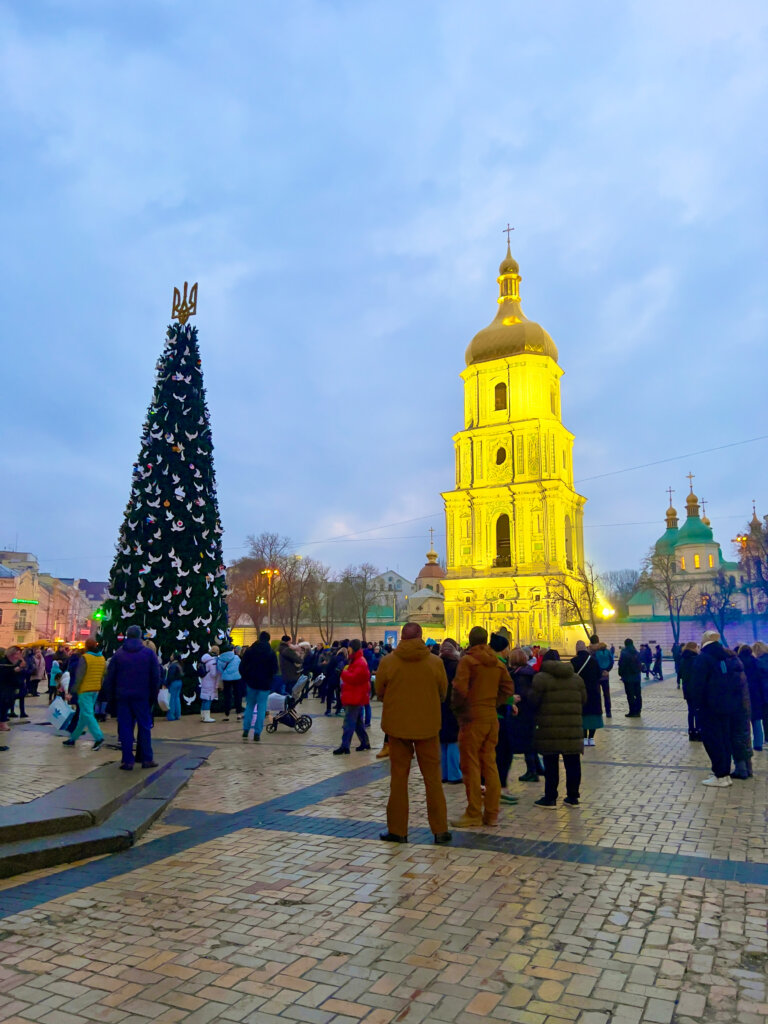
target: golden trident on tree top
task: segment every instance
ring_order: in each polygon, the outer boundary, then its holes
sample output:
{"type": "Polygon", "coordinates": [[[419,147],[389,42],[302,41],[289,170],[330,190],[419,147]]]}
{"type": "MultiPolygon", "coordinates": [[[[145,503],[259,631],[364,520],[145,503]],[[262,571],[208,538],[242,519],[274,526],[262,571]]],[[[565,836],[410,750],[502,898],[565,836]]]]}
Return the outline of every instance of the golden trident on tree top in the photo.
{"type": "Polygon", "coordinates": [[[196,314],[198,283],[195,283],[189,291],[188,296],[188,283],[184,281],[183,292],[183,297],[178,288],[174,288],[172,308],[172,318],[177,319],[181,325],[184,325],[190,317],[196,314]]]}

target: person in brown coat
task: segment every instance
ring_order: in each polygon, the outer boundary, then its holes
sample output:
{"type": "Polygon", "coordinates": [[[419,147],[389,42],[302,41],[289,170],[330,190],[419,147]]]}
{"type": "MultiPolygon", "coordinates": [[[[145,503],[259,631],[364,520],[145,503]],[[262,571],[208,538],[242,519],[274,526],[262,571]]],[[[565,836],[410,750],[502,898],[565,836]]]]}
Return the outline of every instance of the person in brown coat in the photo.
{"type": "Polygon", "coordinates": [[[381,727],[388,737],[390,764],[390,794],[387,806],[387,832],[381,833],[380,838],[386,842],[407,843],[409,806],[408,795],[408,781],[412,759],[415,754],[425,784],[428,820],[436,844],[449,843],[452,837],[448,830],[447,807],[441,781],[441,754],[439,736],[441,725],[441,703],[446,697],[448,685],[446,673],[441,659],[431,655],[422,638],[421,625],[409,622],[402,629],[401,640],[394,652],[381,660],[375,676],[375,691],[383,706],[381,727]]]}
{"type": "Polygon", "coordinates": [[[556,806],[558,793],[559,771],[559,759],[562,754],[566,777],[566,793],[565,804],[576,807],[579,803],[581,775],[581,756],[583,752],[583,707],[587,699],[585,683],[575,672],[571,662],[561,662],[557,650],[548,650],[544,656],[540,671],[534,678],[529,699],[536,708],[535,747],[542,755],[545,768],[545,788],[544,797],[534,802],[541,806],[556,806]]]}
{"type": "Polygon", "coordinates": [[[463,816],[452,823],[457,828],[497,825],[501,790],[496,758],[496,749],[499,733],[497,706],[504,704],[514,693],[514,687],[508,671],[488,644],[488,634],[483,627],[473,627],[469,635],[469,649],[459,663],[453,683],[453,708],[460,724],[459,735],[460,764],[467,795],[467,806],[463,816]],[[486,787],[483,807],[482,778],[486,787]]]}

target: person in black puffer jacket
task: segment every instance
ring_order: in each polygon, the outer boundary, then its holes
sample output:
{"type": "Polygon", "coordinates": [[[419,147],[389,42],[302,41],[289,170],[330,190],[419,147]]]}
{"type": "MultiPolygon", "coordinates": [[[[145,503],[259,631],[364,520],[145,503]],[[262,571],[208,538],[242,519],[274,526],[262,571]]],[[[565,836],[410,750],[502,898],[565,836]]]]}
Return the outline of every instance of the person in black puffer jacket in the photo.
{"type": "Polygon", "coordinates": [[[748,686],[742,663],[735,654],[720,643],[720,634],[715,631],[708,631],[703,634],[700,653],[693,664],[692,679],[693,698],[700,719],[703,741],[712,766],[712,776],[704,780],[705,785],[723,787],[730,785],[732,779],[748,779],[751,775],[751,747],[749,731],[750,709],[748,686]],[[736,763],[731,775],[731,759],[736,763]]]}
{"type": "Polygon", "coordinates": [[[703,739],[700,728],[699,717],[695,703],[692,683],[693,671],[693,666],[699,652],[698,645],[694,642],[688,642],[683,647],[680,655],[678,672],[682,687],[682,693],[688,707],[688,722],[689,742],[699,742],[703,739]]]}
{"type": "Polygon", "coordinates": [[[543,755],[545,770],[545,795],[535,803],[544,806],[555,806],[557,802],[559,774],[559,758],[562,753],[566,776],[566,804],[574,806],[579,804],[581,773],[581,757],[583,750],[583,707],[587,699],[586,689],[583,680],[575,674],[571,662],[561,662],[557,650],[549,650],[543,657],[541,669],[534,677],[530,700],[536,708],[535,748],[543,755]]]}

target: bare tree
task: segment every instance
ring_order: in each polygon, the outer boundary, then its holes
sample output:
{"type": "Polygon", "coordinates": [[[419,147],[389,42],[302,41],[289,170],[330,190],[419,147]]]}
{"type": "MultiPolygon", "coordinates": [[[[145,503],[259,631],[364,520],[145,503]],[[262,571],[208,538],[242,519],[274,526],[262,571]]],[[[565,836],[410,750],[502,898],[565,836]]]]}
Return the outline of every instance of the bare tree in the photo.
{"type": "Polygon", "coordinates": [[[705,628],[710,621],[720,634],[724,644],[726,644],[726,626],[741,617],[741,609],[733,605],[732,598],[739,588],[734,575],[729,575],[720,570],[700,594],[700,608],[699,615],[705,628]]]}
{"type": "Polygon", "coordinates": [[[366,641],[366,630],[368,613],[376,600],[375,578],[379,575],[379,571],[373,564],[365,562],[359,565],[347,567],[341,575],[341,587],[344,595],[348,596],[354,608],[355,619],[360,626],[362,640],[366,641]]]}
{"type": "Polygon", "coordinates": [[[622,569],[608,572],[601,575],[601,581],[606,598],[619,617],[626,617],[629,611],[628,604],[629,600],[637,590],[640,580],[640,571],[633,569],[622,569]]]}
{"type": "Polygon", "coordinates": [[[559,606],[563,619],[578,619],[588,638],[597,632],[596,610],[599,603],[598,593],[600,578],[593,565],[587,561],[583,566],[577,567],[572,576],[555,575],[546,577],[547,590],[550,598],[559,606]]]}
{"type": "Polygon", "coordinates": [[[265,565],[263,560],[249,556],[244,556],[231,564],[227,569],[228,603],[230,618],[230,626],[235,625],[242,615],[248,616],[258,631],[266,614],[267,604],[267,587],[266,578],[260,573],[265,565]]]}
{"type": "Polygon", "coordinates": [[[680,619],[687,600],[697,581],[681,571],[676,557],[673,552],[665,553],[652,548],[644,561],[640,582],[640,586],[655,593],[663,600],[667,610],[675,643],[679,643],[680,633],[680,619]]]}
{"type": "Polygon", "coordinates": [[[257,536],[249,535],[247,539],[250,548],[249,555],[262,561],[265,567],[280,567],[281,561],[291,553],[291,542],[289,538],[273,532],[264,531],[257,536]]]}
{"type": "Polygon", "coordinates": [[[276,580],[273,601],[274,612],[280,617],[281,624],[286,633],[290,634],[293,641],[297,639],[300,623],[309,613],[309,600],[314,580],[320,570],[328,571],[313,559],[295,555],[283,556],[279,561],[280,575],[276,580]]]}
{"type": "Polygon", "coordinates": [[[340,584],[336,576],[332,574],[327,566],[317,563],[315,570],[307,586],[307,609],[310,620],[318,628],[323,643],[330,644],[333,638],[336,616],[336,608],[338,592],[340,584]]]}

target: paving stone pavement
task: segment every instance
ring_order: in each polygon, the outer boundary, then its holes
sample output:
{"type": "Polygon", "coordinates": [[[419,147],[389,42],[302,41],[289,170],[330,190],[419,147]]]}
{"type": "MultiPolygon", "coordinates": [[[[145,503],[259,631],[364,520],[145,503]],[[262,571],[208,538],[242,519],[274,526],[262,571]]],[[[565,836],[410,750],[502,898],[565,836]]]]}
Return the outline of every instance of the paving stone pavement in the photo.
{"type": "MultiPolygon", "coordinates": [[[[766,853],[766,755],[755,754],[756,779],[719,791],[700,786],[708,765],[701,745],[688,743],[683,704],[672,684],[647,687],[642,722],[625,722],[623,701],[616,695],[613,721],[585,753],[582,807],[535,808],[540,785],[513,783],[521,803],[504,811],[501,828],[458,832],[454,847],[434,847],[426,830],[422,783],[413,777],[411,843],[394,847],[377,841],[387,790],[387,765],[367,753],[333,758],[341,727],[310,701],[314,727],[304,738],[282,730],[258,744],[241,742],[238,724],[156,723],[156,735],[217,748],[173,805],[135,848],[80,864],[10,879],[0,885],[0,1021],[81,1024],[92,1022],[318,1022],[322,1024],[504,1021],[522,1024],[691,1024],[695,1021],[764,1024],[768,1015],[768,857],[766,853]]],[[[49,745],[49,766],[70,765],[58,739],[33,726],[13,747],[49,745]]],[[[461,787],[445,787],[453,814],[462,808],[461,787]]],[[[24,772],[11,762],[15,790],[24,772]]],[[[95,754],[74,753],[93,768],[95,754]]]]}

